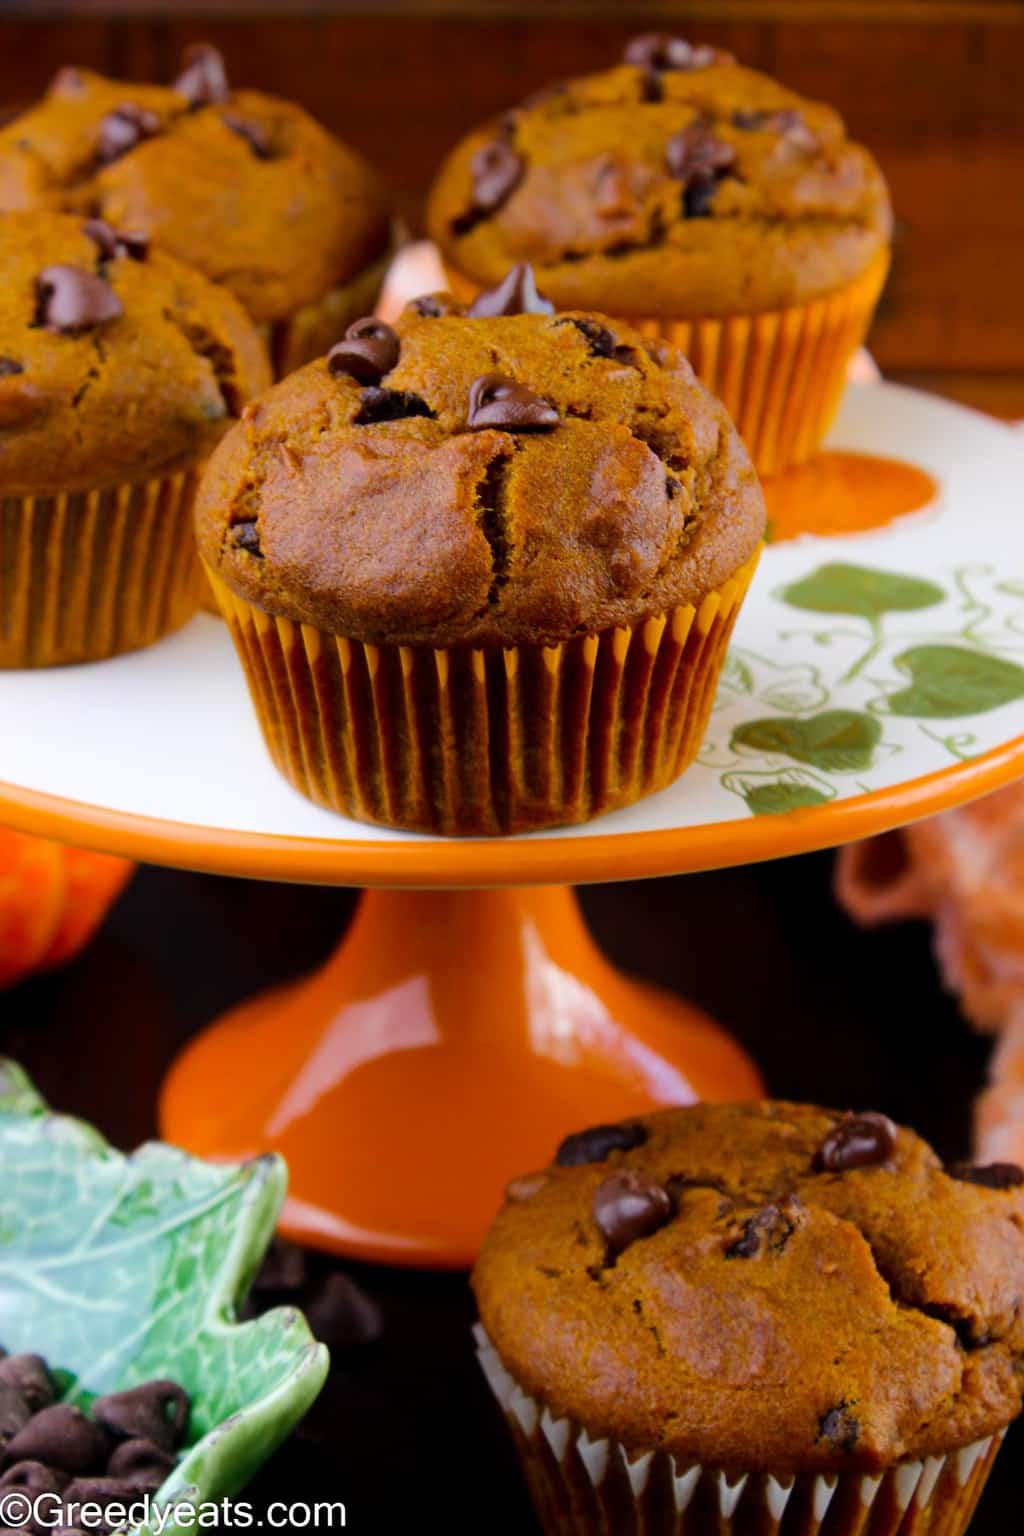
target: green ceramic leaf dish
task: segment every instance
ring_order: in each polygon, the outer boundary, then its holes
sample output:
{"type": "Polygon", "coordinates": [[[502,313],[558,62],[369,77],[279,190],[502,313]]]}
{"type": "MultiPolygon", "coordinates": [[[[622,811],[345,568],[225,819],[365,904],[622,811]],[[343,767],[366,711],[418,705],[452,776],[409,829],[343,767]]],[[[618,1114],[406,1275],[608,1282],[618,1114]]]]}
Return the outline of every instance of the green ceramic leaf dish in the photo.
{"type": "Polygon", "coordinates": [[[183,1457],[156,1497],[157,1504],[201,1503],[235,1495],[308,1410],[327,1376],[328,1352],[315,1342],[301,1313],[281,1307],[240,1325],[235,1316],[268,1244],[285,1194],[286,1169],[277,1157],[262,1157],[238,1166],[208,1164],[162,1143],[147,1144],[128,1157],[114,1150],[89,1125],[51,1112],[18,1066],[0,1057],[0,1344],[9,1351],[38,1351],[65,1377],[67,1399],[87,1405],[93,1396],[162,1376],[177,1380],[192,1398],[191,1426],[183,1457]]]}

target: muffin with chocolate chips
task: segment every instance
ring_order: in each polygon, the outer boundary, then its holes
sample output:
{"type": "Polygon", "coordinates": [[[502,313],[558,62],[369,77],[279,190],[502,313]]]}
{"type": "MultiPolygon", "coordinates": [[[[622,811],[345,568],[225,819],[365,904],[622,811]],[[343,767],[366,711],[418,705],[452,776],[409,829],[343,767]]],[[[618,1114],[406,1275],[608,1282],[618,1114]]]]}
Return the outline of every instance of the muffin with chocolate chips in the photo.
{"type": "Polygon", "coordinates": [[[256,91],[233,89],[218,51],[202,44],[187,52],[180,75],[169,87],[114,81],[82,69],[62,69],[42,101],[0,129],[0,209],[50,208],[101,217],[117,228],[139,234],[229,288],[266,333],[276,372],[281,375],[326,351],[354,317],[374,306],[391,241],[383,188],[369,166],[296,105],[256,91]]]}
{"type": "Polygon", "coordinates": [[[232,295],[167,255],[152,253],[139,235],[119,232],[104,222],[43,212],[0,214],[0,613],[0,667],[19,668],[92,661],[148,644],[181,625],[198,606],[203,581],[192,538],[192,505],[198,469],[246,400],[271,381],[265,349],[252,323],[232,295]]]}
{"type": "Polygon", "coordinates": [[[299,371],[251,406],[214,455],[196,507],[200,547],[243,661],[269,749],[281,770],[311,799],[364,820],[443,833],[493,834],[585,820],[670,783],[692,759],[702,736],[731,628],[754,568],[764,525],[763,497],[748,458],[723,410],[671,347],[592,313],[555,314],[525,269],[517,269],[466,312],[448,295],[416,300],[393,328],[371,318],[354,323],[327,358],[299,371]]]}
{"type": "Polygon", "coordinates": [[[641,331],[669,339],[685,350],[701,380],[723,399],[762,473],[803,461],[817,449],[836,411],[850,357],[863,337],[887,271],[891,216],[885,182],[871,155],[849,139],[836,112],[799,96],[714,49],[654,33],[632,40],[619,67],[552,88],[470,134],[450,155],[435,181],[429,208],[429,227],[445,258],[452,287],[462,298],[495,282],[514,261],[532,262],[542,287],[561,308],[587,308],[626,318],[641,331]]]}
{"type": "Polygon", "coordinates": [[[566,1139],[549,1168],[514,1181],[475,1268],[481,1362],[512,1429],[545,1532],[643,1531],[652,1536],[760,1536],[770,1532],[832,1536],[961,1536],[1005,1431],[1021,1409],[1024,1372],[1024,1172],[1014,1166],[945,1168],[925,1142],[878,1113],[850,1115],[778,1101],[667,1110],[618,1125],[595,1127],[566,1139]]]}

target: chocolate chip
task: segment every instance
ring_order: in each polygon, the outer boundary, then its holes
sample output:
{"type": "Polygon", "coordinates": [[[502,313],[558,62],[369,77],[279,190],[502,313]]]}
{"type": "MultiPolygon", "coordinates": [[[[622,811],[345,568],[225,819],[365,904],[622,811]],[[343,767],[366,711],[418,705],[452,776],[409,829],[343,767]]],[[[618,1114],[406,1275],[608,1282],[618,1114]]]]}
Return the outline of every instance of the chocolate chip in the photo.
{"type": "MultiPolygon", "coordinates": [[[[109,1476],[75,1478],[64,1491],[64,1507],[77,1506],[77,1514],[82,1517],[82,1504],[95,1504],[104,1512],[112,1505],[123,1505],[126,1509],[138,1500],[140,1489],[128,1479],[121,1479],[109,1476]]],[[[103,1519],[97,1524],[90,1523],[90,1529],[109,1532],[114,1529],[117,1522],[110,1519],[103,1519]]]]}
{"type": "Polygon", "coordinates": [[[672,1202],[664,1188],[639,1173],[624,1170],[611,1175],[598,1186],[593,1198],[593,1212],[598,1227],[605,1239],[611,1256],[616,1257],[636,1240],[649,1236],[666,1224],[672,1214],[672,1202]]]}
{"type": "Polygon", "coordinates": [[[733,113],[731,120],[734,126],[744,131],[754,131],[767,130],[774,131],[785,137],[797,147],[810,152],[818,147],[819,142],[816,136],[806,123],[801,112],[795,109],[782,109],[773,112],[750,110],[738,110],[733,113]]]}
{"type": "Polygon", "coordinates": [[[771,114],[763,111],[745,110],[737,110],[732,115],[731,120],[734,126],[744,131],[757,131],[763,128],[770,119],[771,114]]]}
{"type": "Polygon", "coordinates": [[[732,146],[716,138],[704,123],[695,122],[673,135],[666,145],[665,159],[669,174],[675,178],[689,183],[695,179],[711,180],[729,170],[735,164],[736,152],[732,146]]]}
{"type": "Polygon", "coordinates": [[[319,1289],[310,1299],[304,1310],[314,1336],[334,1349],[350,1349],[376,1341],[384,1333],[384,1320],[378,1305],[345,1274],[336,1271],[325,1277],[319,1289]]]}
{"type": "Polygon", "coordinates": [[[53,1403],[58,1395],[57,1386],[44,1360],[37,1354],[23,1353],[8,1356],[0,1360],[0,1384],[13,1388],[20,1393],[34,1414],[53,1403]]]}
{"type": "Polygon", "coordinates": [[[648,103],[658,103],[664,100],[664,86],[661,74],[654,70],[646,70],[641,78],[640,87],[641,100],[648,103]]]}
{"type": "Polygon", "coordinates": [[[396,366],[400,352],[399,338],[391,326],[373,317],[366,317],[353,322],[346,331],[344,338],[333,346],[327,356],[329,371],[333,374],[345,374],[364,384],[378,384],[383,376],[396,366]]]}
{"type": "Polygon", "coordinates": [[[36,1460],[23,1460],[12,1465],[0,1478],[0,1490],[18,1489],[23,1490],[32,1498],[45,1494],[60,1493],[69,1481],[67,1475],[59,1470],[47,1466],[36,1460]]]}
{"type": "Polygon", "coordinates": [[[422,295],[412,300],[407,307],[424,318],[439,318],[452,315],[461,315],[465,313],[465,307],[451,295],[447,293],[422,295]]]}
{"type": "Polygon", "coordinates": [[[573,318],[567,322],[575,327],[586,338],[591,356],[612,359],[618,357],[618,347],[613,333],[599,322],[590,318],[573,318]]]}
{"type": "Polygon", "coordinates": [[[58,333],[72,335],[117,318],[123,314],[123,304],[113,288],[102,278],[81,268],[67,264],[57,264],[43,270],[36,282],[37,305],[34,324],[58,333]]]}
{"type": "Polygon", "coordinates": [[[758,1257],[765,1251],[778,1255],[782,1253],[796,1228],[797,1210],[796,1202],[791,1200],[783,1206],[770,1204],[755,1213],[745,1222],[741,1237],[725,1249],[726,1259],[740,1258],[747,1259],[758,1257]]]}
{"type": "Polygon", "coordinates": [[[476,378],[470,386],[467,425],[470,430],[494,429],[513,432],[520,431],[546,431],[560,424],[559,414],[552,404],[523,385],[500,374],[492,373],[476,378]]]}
{"type": "Polygon", "coordinates": [[[121,104],[101,120],[97,145],[97,155],[101,163],[108,164],[116,160],[145,140],[160,134],[162,123],[157,115],[131,102],[121,104]]]}
{"type": "Polygon", "coordinates": [[[236,522],[230,526],[229,533],[230,542],[234,548],[243,550],[256,558],[262,559],[263,557],[257,523],[255,519],[236,522]]]}
{"type": "Polygon", "coordinates": [[[100,257],[103,261],[126,257],[139,261],[145,260],[149,249],[148,237],[139,233],[119,233],[105,220],[98,218],[86,220],[82,225],[83,233],[95,243],[100,252],[100,257]]]}
{"type": "Polygon", "coordinates": [[[251,119],[245,119],[234,115],[224,114],[223,121],[228,128],[247,142],[256,159],[267,160],[274,158],[274,153],[269,134],[261,124],[251,119]]]}
{"type": "Polygon", "coordinates": [[[114,1451],[107,1468],[108,1476],[124,1479],[136,1487],[156,1491],[176,1465],[176,1459],[173,1454],[148,1439],[137,1438],[122,1442],[114,1451]]]}
{"type": "Polygon", "coordinates": [[[717,180],[696,179],[685,188],[683,198],[683,214],[688,219],[709,217],[717,185],[717,180]]]}
{"type": "Polygon", "coordinates": [[[468,313],[473,318],[507,316],[523,314],[554,314],[555,306],[538,292],[532,267],[527,263],[521,262],[513,266],[501,283],[494,288],[480,293],[469,308],[468,313]]]}
{"type": "Polygon", "coordinates": [[[78,1407],[63,1402],[43,1409],[28,1421],[7,1446],[6,1460],[9,1465],[22,1460],[38,1461],[75,1476],[86,1473],[105,1462],[109,1446],[108,1438],[103,1429],[84,1415],[78,1407]]]}
{"type": "Polygon", "coordinates": [[[308,1260],[305,1251],[298,1245],[277,1237],[272,1243],[256,1275],[253,1285],[255,1293],[298,1291],[305,1283],[308,1276],[308,1260]]]}
{"type": "Polygon", "coordinates": [[[885,1164],[895,1152],[897,1141],[897,1128],[889,1118],[882,1114],[867,1112],[859,1115],[849,1115],[835,1125],[825,1138],[817,1155],[816,1166],[820,1171],[839,1173],[857,1168],[885,1164]]]}
{"type": "Polygon", "coordinates": [[[677,496],[681,494],[683,489],[682,484],[679,480],[671,475],[666,477],[666,495],[669,500],[674,500],[677,496]]]}
{"type": "Polygon", "coordinates": [[[624,62],[637,67],[660,72],[697,70],[709,67],[715,64],[733,62],[731,54],[706,45],[693,45],[679,37],[664,33],[651,32],[639,35],[629,40],[624,53],[624,62]]]}
{"type": "Polygon", "coordinates": [[[995,1163],[988,1165],[973,1165],[966,1163],[959,1163],[950,1167],[947,1172],[951,1178],[995,1190],[1008,1190],[1017,1188],[1024,1184],[1024,1169],[1013,1163],[995,1163]]]}
{"type": "Polygon", "coordinates": [[[9,356],[4,355],[0,357],[0,376],[8,376],[24,373],[24,367],[22,363],[9,356]]]}
{"type": "Polygon", "coordinates": [[[166,1450],[174,1449],[183,1438],[189,1414],[189,1399],[181,1387],[172,1380],[156,1379],[135,1388],[101,1397],[94,1402],[92,1410],[97,1423],[119,1436],[129,1439],[146,1438],[166,1450]]]}
{"type": "Polygon", "coordinates": [[[29,1421],[31,1414],[31,1410],[23,1395],[13,1386],[6,1384],[0,1384],[0,1449],[15,1439],[18,1434],[29,1421]]]}
{"type": "Polygon", "coordinates": [[[818,1440],[824,1440],[837,1449],[844,1451],[853,1451],[860,1437],[860,1422],[850,1411],[850,1405],[844,1401],[824,1413],[819,1420],[818,1431],[818,1440]]]}
{"type": "Polygon", "coordinates": [[[435,414],[421,397],[415,393],[379,387],[370,387],[363,390],[360,408],[353,420],[355,424],[374,424],[412,417],[434,418],[435,414]]]}
{"type": "Polygon", "coordinates": [[[498,210],[517,187],[525,172],[525,162],[505,138],[498,138],[481,147],[474,155],[470,167],[473,189],[472,205],[468,213],[456,220],[453,226],[455,233],[467,233],[479,221],[498,210]]]}
{"type": "Polygon", "coordinates": [[[567,1136],[560,1145],[555,1156],[557,1166],[571,1167],[607,1161],[612,1152],[631,1150],[646,1143],[649,1135],[647,1128],[639,1123],[620,1122],[612,1124],[600,1124],[567,1136]]]}
{"type": "Polygon", "coordinates": [[[219,51],[210,44],[202,43],[189,47],[184,54],[185,67],[174,82],[172,88],[187,98],[193,109],[227,101],[231,94],[223,58],[219,51]]]}

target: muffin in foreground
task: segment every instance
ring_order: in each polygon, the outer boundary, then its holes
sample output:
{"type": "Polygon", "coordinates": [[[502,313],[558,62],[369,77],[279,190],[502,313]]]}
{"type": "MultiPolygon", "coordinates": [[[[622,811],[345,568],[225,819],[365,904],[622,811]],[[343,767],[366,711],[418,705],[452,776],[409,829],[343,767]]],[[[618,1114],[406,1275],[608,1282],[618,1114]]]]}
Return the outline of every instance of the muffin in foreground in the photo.
{"type": "Polygon", "coordinates": [[[1007,1425],[1019,1414],[1024,1383],[1024,1172],[1010,1165],[945,1168],[924,1141],[878,1114],[850,1115],[777,1101],[671,1110],[567,1137],[549,1169],[513,1181],[474,1272],[482,1364],[509,1422],[545,1532],[640,1531],[653,1535],[908,1536],[958,1536],[965,1530],[1007,1425]]]}
{"type": "Polygon", "coordinates": [[[151,643],[181,625],[198,607],[203,582],[192,533],[192,506],[198,470],[232,418],[271,380],[265,349],[253,324],[232,295],[169,256],[151,251],[142,237],[120,233],[104,222],[43,212],[0,214],[0,666],[13,669],[97,660],[151,643]]]}
{"type": "Polygon", "coordinates": [[[429,204],[428,226],[447,263],[451,287],[463,299],[494,282],[514,261],[532,262],[542,287],[561,308],[599,309],[680,345],[701,379],[727,406],[761,473],[774,472],[807,458],[819,447],[838,406],[850,357],[862,340],[886,275],[892,216],[885,182],[869,152],[847,139],[842,119],[829,107],[806,100],[717,50],[656,33],[632,40],[619,67],[550,88],[470,134],[453,150],[436,179],[429,204]]]}
{"type": "Polygon", "coordinates": [[[241,657],[270,752],[282,772],[316,802],[358,818],[446,834],[495,834],[581,821],[665,786],[690,762],[702,737],[731,628],[757,561],[765,506],[750,460],[726,416],[673,348],[592,314],[553,314],[525,270],[518,270],[467,314],[444,294],[415,301],[393,328],[373,319],[356,322],[328,358],[295,373],[250,407],[213,457],[196,506],[199,546],[241,657]]]}
{"type": "Polygon", "coordinates": [[[0,129],[0,209],[50,208],[101,217],[116,228],[133,232],[227,286],[264,330],[278,376],[325,352],[355,316],[373,307],[382,280],[391,238],[382,186],[370,167],[297,105],[259,92],[232,88],[217,50],[200,44],[187,52],[178,78],[168,87],[111,80],[82,69],[61,69],[43,100],[0,129]]]}

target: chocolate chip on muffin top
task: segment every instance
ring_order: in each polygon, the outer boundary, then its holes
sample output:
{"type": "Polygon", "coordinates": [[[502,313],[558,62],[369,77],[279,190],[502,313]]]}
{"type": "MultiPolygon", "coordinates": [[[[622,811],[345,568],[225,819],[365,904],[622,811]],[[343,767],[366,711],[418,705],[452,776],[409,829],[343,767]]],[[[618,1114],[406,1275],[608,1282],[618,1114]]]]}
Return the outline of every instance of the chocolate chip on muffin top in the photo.
{"type": "Polygon", "coordinates": [[[419,300],[391,327],[371,319],[356,322],[328,358],[297,372],[252,406],[214,458],[200,497],[197,520],[203,556],[230,589],[266,610],[369,643],[506,645],[555,642],[694,603],[733,574],[756,548],[764,527],[763,499],[749,460],[721,406],[698,384],[682,355],[599,315],[549,313],[530,276],[519,272],[465,314],[448,297],[419,300]]]}

